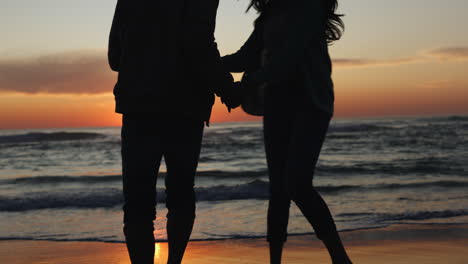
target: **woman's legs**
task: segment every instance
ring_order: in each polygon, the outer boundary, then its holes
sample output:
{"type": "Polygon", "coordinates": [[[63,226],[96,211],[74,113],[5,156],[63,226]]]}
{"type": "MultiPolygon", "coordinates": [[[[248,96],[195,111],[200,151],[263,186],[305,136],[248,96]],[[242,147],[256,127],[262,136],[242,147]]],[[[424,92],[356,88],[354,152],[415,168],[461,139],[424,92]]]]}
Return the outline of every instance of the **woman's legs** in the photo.
{"type": "Polygon", "coordinates": [[[290,201],[293,199],[314,229],[316,234],[325,244],[334,263],[339,264],[346,264],[351,263],[342,244],[331,214],[325,202],[313,186],[312,181],[315,169],[331,118],[330,115],[317,109],[308,107],[298,95],[300,91],[291,91],[271,86],[267,91],[265,98],[264,129],[265,150],[268,164],[270,184],[270,198],[268,212],[268,240],[270,244],[270,259],[272,264],[281,263],[283,245],[287,237],[287,228],[289,215],[290,201]]]}
{"type": "Polygon", "coordinates": [[[313,227],[318,238],[323,241],[332,259],[333,263],[340,264],[346,264],[351,262],[345,250],[338,233],[334,224],[333,218],[325,202],[317,191],[311,186],[310,186],[298,192],[297,196],[294,199],[296,204],[308,221],[313,227]]]}
{"type": "Polygon", "coordinates": [[[314,229],[317,237],[323,241],[327,248],[334,263],[340,264],[351,263],[342,244],[333,219],[328,207],[322,197],[315,189],[312,182],[315,169],[326,134],[330,120],[330,115],[315,109],[304,111],[298,111],[295,116],[290,141],[286,169],[288,177],[288,188],[289,194],[314,229]]]}
{"type": "MultiPolygon", "coordinates": [[[[281,260],[283,245],[287,237],[287,229],[289,216],[290,200],[286,186],[286,165],[290,133],[290,123],[291,119],[284,109],[278,108],[271,100],[266,100],[266,104],[264,120],[264,132],[265,148],[269,173],[269,189],[270,195],[267,220],[267,239],[270,244],[270,260],[271,264],[280,264],[281,260]]],[[[271,97],[266,99],[272,99],[271,97]]]]}

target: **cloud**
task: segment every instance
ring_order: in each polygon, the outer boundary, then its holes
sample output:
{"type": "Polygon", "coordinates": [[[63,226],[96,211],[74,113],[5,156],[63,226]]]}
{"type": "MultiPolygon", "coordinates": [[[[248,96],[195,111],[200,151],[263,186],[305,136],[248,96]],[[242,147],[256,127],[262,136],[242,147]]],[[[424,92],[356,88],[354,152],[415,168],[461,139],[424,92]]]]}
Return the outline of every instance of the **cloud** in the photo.
{"type": "Polygon", "coordinates": [[[449,47],[445,48],[441,48],[428,51],[424,54],[428,56],[437,58],[437,59],[446,61],[449,60],[467,60],[468,58],[468,47],[449,47]]]}
{"type": "Polygon", "coordinates": [[[38,93],[61,94],[88,94],[111,93],[117,76],[111,72],[107,64],[107,60],[105,52],[78,51],[42,56],[36,58],[20,59],[0,60],[0,91],[7,92],[17,92],[33,94],[38,93]]]}
{"type": "Polygon", "coordinates": [[[429,57],[438,59],[444,61],[453,61],[468,60],[468,47],[449,47],[445,48],[440,48],[422,52],[412,57],[393,59],[382,60],[376,59],[342,58],[334,59],[333,61],[335,66],[339,68],[355,68],[374,67],[391,66],[395,66],[414,63],[427,62],[429,57]]]}
{"type": "Polygon", "coordinates": [[[424,90],[431,91],[436,90],[440,91],[444,91],[446,92],[449,90],[453,91],[456,90],[462,90],[466,91],[467,85],[467,83],[462,81],[450,80],[432,80],[428,81],[422,82],[416,85],[417,88],[426,89],[424,90]]]}
{"type": "Polygon", "coordinates": [[[362,59],[353,59],[343,58],[333,59],[334,66],[341,68],[350,68],[365,67],[388,66],[393,66],[405,64],[413,63],[418,61],[418,58],[404,58],[388,60],[384,60],[362,59]]]}
{"type": "MultiPolygon", "coordinates": [[[[116,74],[111,71],[108,65],[105,51],[77,51],[73,52],[60,53],[24,59],[0,59],[0,92],[16,92],[32,94],[38,93],[59,94],[92,94],[111,93],[116,80],[116,74]]],[[[412,57],[392,59],[344,58],[338,58],[333,60],[335,67],[347,69],[354,68],[379,67],[389,67],[414,63],[427,62],[429,58],[435,58],[444,61],[468,60],[468,47],[447,47],[426,51],[412,57]]]]}

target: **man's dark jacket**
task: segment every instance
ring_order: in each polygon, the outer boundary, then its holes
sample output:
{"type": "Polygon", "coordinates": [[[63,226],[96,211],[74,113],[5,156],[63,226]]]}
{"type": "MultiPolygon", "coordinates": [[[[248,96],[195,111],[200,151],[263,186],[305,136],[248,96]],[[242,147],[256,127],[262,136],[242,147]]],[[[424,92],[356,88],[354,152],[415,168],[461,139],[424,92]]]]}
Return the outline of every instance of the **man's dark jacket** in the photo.
{"type": "Polygon", "coordinates": [[[215,93],[222,97],[224,92],[232,87],[233,77],[222,67],[220,56],[214,36],[217,9],[220,0],[118,0],[110,35],[108,57],[111,68],[119,73],[117,83],[114,89],[116,104],[116,112],[124,114],[131,113],[157,113],[169,115],[180,115],[205,121],[209,121],[215,93]]]}

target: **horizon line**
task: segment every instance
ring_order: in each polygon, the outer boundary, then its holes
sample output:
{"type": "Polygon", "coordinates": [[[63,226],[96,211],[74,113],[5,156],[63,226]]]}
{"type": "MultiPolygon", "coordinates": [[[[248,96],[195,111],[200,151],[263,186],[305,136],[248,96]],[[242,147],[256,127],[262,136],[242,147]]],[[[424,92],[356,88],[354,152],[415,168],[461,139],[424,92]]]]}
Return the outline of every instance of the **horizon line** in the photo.
{"type": "MultiPolygon", "coordinates": [[[[348,117],[333,117],[331,121],[341,121],[356,120],[354,121],[363,120],[371,120],[394,119],[408,119],[425,118],[458,117],[468,117],[468,113],[463,114],[440,114],[436,115],[426,114],[416,115],[412,114],[404,115],[396,115],[370,116],[348,117]]],[[[61,126],[39,127],[13,128],[0,128],[0,131],[28,130],[35,130],[33,129],[43,130],[52,129],[50,130],[59,129],[91,129],[114,128],[120,128],[122,125],[104,125],[102,126],[61,126]]],[[[223,124],[228,124],[251,123],[261,123],[262,121],[259,116],[259,120],[249,120],[227,121],[220,121],[210,122],[210,125],[223,124]]]]}

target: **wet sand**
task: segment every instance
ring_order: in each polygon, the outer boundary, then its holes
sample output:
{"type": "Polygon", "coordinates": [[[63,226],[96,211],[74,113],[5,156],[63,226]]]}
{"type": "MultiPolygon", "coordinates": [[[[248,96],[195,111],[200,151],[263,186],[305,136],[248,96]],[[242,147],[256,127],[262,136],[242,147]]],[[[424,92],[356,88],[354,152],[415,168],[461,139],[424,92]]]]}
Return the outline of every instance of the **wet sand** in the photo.
{"type": "MultiPolygon", "coordinates": [[[[346,232],[342,232],[343,240],[355,264],[398,264],[406,263],[439,264],[443,263],[458,264],[468,264],[468,225],[400,225],[386,228],[346,232]]],[[[84,242],[17,241],[0,241],[0,262],[12,264],[89,264],[94,263],[129,264],[125,244],[119,243],[84,242]]],[[[264,239],[241,239],[231,240],[191,242],[187,251],[184,263],[203,264],[226,263],[268,263],[268,251],[267,244],[264,239]]],[[[285,250],[283,263],[331,263],[325,249],[314,236],[291,236],[288,241],[285,250]]],[[[167,243],[156,243],[155,263],[165,263],[167,256],[167,243]]]]}

